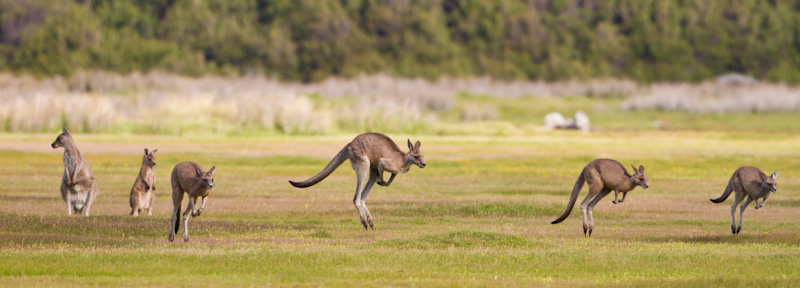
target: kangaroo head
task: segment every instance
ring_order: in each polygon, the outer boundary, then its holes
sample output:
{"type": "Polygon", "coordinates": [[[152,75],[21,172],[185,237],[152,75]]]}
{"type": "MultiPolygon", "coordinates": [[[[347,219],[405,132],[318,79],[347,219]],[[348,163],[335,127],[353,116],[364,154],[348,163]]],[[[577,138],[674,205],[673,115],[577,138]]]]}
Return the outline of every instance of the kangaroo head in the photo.
{"type": "Polygon", "coordinates": [[[776,171],[770,176],[768,176],[764,175],[762,179],[762,184],[764,188],[764,190],[774,192],[778,191],[777,190],[777,184],[776,179],[778,175],[778,171],[776,171]]]}
{"type": "Polygon", "coordinates": [[[419,150],[421,146],[421,145],[420,141],[416,141],[416,142],[413,146],[409,138],[408,142],[408,146],[410,150],[407,154],[407,163],[410,162],[416,165],[421,168],[424,168],[426,165],[426,161],[425,163],[424,157],[420,152],[419,150]]]}
{"type": "Polygon", "coordinates": [[[213,173],[215,169],[215,166],[211,166],[213,167],[207,172],[203,172],[200,177],[203,182],[204,180],[204,184],[207,185],[208,189],[213,189],[214,185],[213,181],[214,183],[213,173]]]}
{"type": "Polygon", "coordinates": [[[148,149],[146,148],[144,149],[143,164],[153,167],[151,166],[153,166],[157,165],[154,159],[154,155],[157,151],[157,149],[155,149],[151,152],[148,153],[148,149]]]}
{"type": "Polygon", "coordinates": [[[71,136],[69,132],[63,127],[62,128],[62,133],[58,135],[54,142],[52,142],[51,146],[53,149],[57,148],[62,147],[66,144],[65,143],[71,140],[71,136]]]}
{"type": "Polygon", "coordinates": [[[638,169],[634,166],[631,164],[632,170],[633,168],[634,173],[631,177],[631,181],[636,185],[638,185],[644,188],[645,189],[649,188],[649,185],[647,181],[647,178],[644,172],[644,168],[641,164],[638,169]]]}

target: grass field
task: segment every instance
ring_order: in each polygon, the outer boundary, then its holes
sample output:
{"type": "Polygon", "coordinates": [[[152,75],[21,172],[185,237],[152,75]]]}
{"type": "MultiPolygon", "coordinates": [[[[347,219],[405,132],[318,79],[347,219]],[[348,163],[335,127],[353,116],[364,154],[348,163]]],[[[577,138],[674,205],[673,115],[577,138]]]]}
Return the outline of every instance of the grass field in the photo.
{"type": "MultiPolygon", "coordinates": [[[[74,135],[79,147],[92,166],[101,190],[90,217],[68,217],[58,191],[62,170],[61,151],[48,147],[57,134],[0,134],[0,286],[163,286],[169,284],[200,286],[524,286],[683,287],[688,286],[791,287],[800,281],[800,196],[800,137],[792,133],[800,127],[788,125],[784,132],[771,129],[729,130],[725,128],[675,131],[631,130],[585,134],[559,131],[534,133],[525,137],[389,135],[402,145],[406,138],[421,140],[428,167],[399,175],[391,187],[375,187],[367,202],[377,225],[375,231],[364,231],[352,202],[356,177],[347,162],[322,183],[307,189],[292,188],[286,180],[302,180],[318,172],[354,134],[333,136],[207,137],[198,136],[74,135]],[[591,239],[583,236],[578,208],[561,225],[548,224],[563,212],[576,177],[589,160],[605,157],[645,167],[651,189],[634,189],[625,203],[613,205],[613,195],[602,200],[595,210],[595,230],[591,239]],[[215,185],[203,215],[189,221],[190,243],[167,241],[171,204],[168,178],[174,163],[193,160],[208,168],[216,164],[215,185]],[[720,195],[733,171],[741,165],[754,165],[769,173],[779,169],[778,190],[760,210],[748,208],[742,233],[736,237],[729,234],[731,197],[721,205],[707,201],[720,195]],[[141,163],[141,150],[158,148],[156,206],[153,216],[129,217],[128,195],[141,163]]],[[[751,115],[731,117],[752,127],[767,127],[781,115],[751,115]]],[[[722,123],[726,120],[711,116],[697,116],[697,123],[722,123]]]]}

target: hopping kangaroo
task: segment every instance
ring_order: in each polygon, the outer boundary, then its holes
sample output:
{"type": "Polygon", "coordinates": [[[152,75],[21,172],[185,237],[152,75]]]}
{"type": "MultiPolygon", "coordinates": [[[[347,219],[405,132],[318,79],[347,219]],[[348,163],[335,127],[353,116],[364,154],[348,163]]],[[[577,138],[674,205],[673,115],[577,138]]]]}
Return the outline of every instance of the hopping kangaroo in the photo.
{"type": "Polygon", "coordinates": [[[154,193],[156,189],[156,180],[154,167],[156,164],[154,159],[154,155],[159,149],[155,149],[148,153],[148,149],[145,148],[141,167],[138,175],[132,187],[130,197],[131,215],[138,216],[140,212],[144,212],[146,209],[148,215],[152,215],[152,204],[154,201],[154,193]]]}
{"type": "Polygon", "coordinates": [[[731,228],[734,235],[738,234],[742,228],[744,211],[751,201],[756,201],[755,210],[763,207],[766,200],[773,193],[777,191],[777,186],[776,179],[779,171],[775,171],[771,176],[768,176],[758,168],[750,166],[744,166],[739,168],[735,171],[730,179],[724,192],[719,198],[709,200],[715,203],[723,202],[735,190],[735,197],[734,202],[731,208],[731,215],[732,219],[731,228]],[[740,215],[738,228],[736,224],[735,214],[736,206],[743,200],[746,195],[746,199],[740,208],[740,215]],[[762,203],[758,203],[758,198],[763,198],[762,203]]]}
{"type": "Polygon", "coordinates": [[[63,146],[64,152],[63,156],[64,168],[60,190],[63,200],[66,202],[68,215],[72,215],[73,211],[78,214],[83,214],[88,217],[90,208],[98,193],[98,186],[87,160],[82,157],[70,134],[66,129],[62,127],[62,132],[50,146],[55,149],[63,146]]]}
{"type": "Polygon", "coordinates": [[[594,225],[592,212],[593,208],[599,201],[613,190],[615,193],[615,199],[611,202],[615,204],[624,202],[628,192],[634,189],[637,185],[641,186],[646,190],[649,186],[644,171],[644,167],[640,165],[638,170],[631,164],[634,172],[633,176],[627,172],[623,165],[616,161],[611,159],[596,159],[585,166],[578,178],[574,186],[566,211],[557,219],[551,222],[554,224],[559,223],[568,218],[585,181],[589,186],[589,192],[585,199],[582,201],[580,206],[583,218],[583,228],[585,235],[591,236],[594,225]],[[623,192],[623,198],[618,201],[618,194],[623,192]]]}
{"type": "Polygon", "coordinates": [[[180,208],[184,193],[188,194],[189,198],[186,210],[183,215],[184,223],[184,241],[188,243],[188,215],[191,211],[191,217],[199,216],[205,207],[206,199],[214,185],[213,173],[215,169],[214,165],[209,171],[204,172],[202,167],[198,164],[193,162],[182,162],[175,165],[171,175],[172,195],[174,209],[171,218],[171,226],[169,236],[169,241],[172,242],[180,226],[180,208]],[[195,209],[195,204],[200,196],[202,202],[199,209],[195,209]]]}
{"type": "Polygon", "coordinates": [[[374,184],[389,186],[393,181],[398,173],[406,173],[414,164],[423,169],[426,165],[423,155],[419,152],[421,144],[418,140],[414,146],[408,139],[409,152],[405,153],[388,137],[382,134],[374,133],[365,133],[355,137],[353,141],[348,144],[317,174],[307,180],[300,182],[289,181],[294,187],[303,188],[312,186],[323,180],[345,161],[349,159],[357,177],[357,185],[353,202],[360,215],[360,220],[365,229],[370,228],[374,229],[371,215],[365,203],[367,197],[374,184]],[[384,182],[383,173],[387,171],[391,173],[389,180],[384,182]]]}

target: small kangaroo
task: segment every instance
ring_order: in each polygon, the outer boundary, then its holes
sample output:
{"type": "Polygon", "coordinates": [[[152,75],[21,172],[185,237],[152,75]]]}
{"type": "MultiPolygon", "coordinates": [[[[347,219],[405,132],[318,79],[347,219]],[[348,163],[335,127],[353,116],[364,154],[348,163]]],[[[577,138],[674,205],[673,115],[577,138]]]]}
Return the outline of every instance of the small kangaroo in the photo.
{"type": "Polygon", "coordinates": [[[289,181],[294,187],[303,188],[312,186],[323,180],[344,162],[349,159],[357,177],[357,186],[353,201],[360,215],[361,222],[365,229],[370,228],[374,229],[372,217],[365,203],[367,197],[374,184],[389,186],[393,181],[398,173],[406,173],[414,164],[423,169],[426,165],[423,155],[419,151],[421,144],[418,140],[413,146],[409,138],[408,143],[409,152],[405,153],[387,136],[377,133],[364,133],[356,137],[339,152],[319,173],[304,181],[300,182],[289,181]],[[388,171],[392,174],[388,181],[384,181],[383,174],[388,171]]]}
{"type": "Polygon", "coordinates": [[[158,149],[154,149],[153,151],[148,153],[148,149],[145,148],[141,167],[139,173],[131,190],[130,199],[130,205],[132,209],[131,215],[138,216],[140,211],[147,210],[148,217],[152,215],[152,204],[154,201],[154,193],[156,189],[156,180],[154,167],[156,164],[154,158],[154,156],[158,149]]]}
{"type": "Polygon", "coordinates": [[[731,214],[732,220],[731,227],[733,235],[737,235],[741,230],[743,222],[743,213],[751,201],[756,201],[755,210],[763,207],[768,197],[773,193],[777,191],[777,186],[776,179],[779,171],[775,171],[771,176],[768,176],[758,168],[750,166],[744,166],[737,169],[733,174],[728,183],[724,192],[719,198],[709,200],[715,203],[720,203],[727,199],[733,190],[736,192],[734,202],[731,208],[731,214]],[[746,195],[746,199],[740,208],[740,215],[738,227],[736,224],[735,214],[736,206],[743,200],[746,195]],[[763,198],[762,203],[758,203],[758,198],[763,198]]]}
{"type": "Polygon", "coordinates": [[[175,165],[171,175],[172,195],[174,209],[171,218],[171,225],[169,237],[169,241],[172,242],[180,226],[180,208],[184,193],[188,194],[189,198],[186,210],[183,215],[184,223],[184,241],[188,243],[188,215],[190,211],[192,217],[199,216],[204,209],[209,192],[214,186],[214,180],[213,176],[215,165],[205,173],[199,164],[192,162],[182,162],[175,165]],[[202,202],[199,209],[195,209],[195,204],[201,196],[202,202]]]}
{"type": "Polygon", "coordinates": [[[628,192],[634,189],[637,185],[641,186],[645,189],[649,188],[648,182],[644,172],[644,167],[640,165],[638,170],[632,165],[633,175],[629,174],[621,163],[611,159],[596,159],[587,164],[576,181],[566,211],[557,219],[550,224],[556,224],[561,222],[568,217],[585,182],[589,184],[589,192],[585,199],[581,202],[581,208],[584,234],[590,237],[593,229],[593,217],[592,212],[593,208],[599,201],[613,190],[615,193],[615,199],[611,202],[615,204],[624,202],[628,192]],[[618,194],[623,192],[623,198],[618,201],[618,194]]]}
{"type": "Polygon", "coordinates": [[[64,168],[60,190],[63,200],[66,202],[68,215],[72,215],[73,211],[78,214],[83,214],[88,217],[90,208],[98,193],[98,187],[89,164],[87,160],[82,157],[70,134],[66,129],[62,127],[62,132],[50,146],[54,149],[64,146],[64,152],[63,156],[64,168]]]}

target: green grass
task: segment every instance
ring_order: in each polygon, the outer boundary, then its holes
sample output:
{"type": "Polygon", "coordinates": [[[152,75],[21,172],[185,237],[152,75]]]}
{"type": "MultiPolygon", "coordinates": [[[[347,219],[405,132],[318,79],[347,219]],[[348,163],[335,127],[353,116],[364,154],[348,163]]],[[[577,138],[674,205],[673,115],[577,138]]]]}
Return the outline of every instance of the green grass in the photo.
{"type": "MultiPolygon", "coordinates": [[[[800,183],[800,124],[780,123],[781,128],[728,130],[715,115],[704,118],[714,130],[606,130],[588,135],[566,131],[534,132],[521,137],[390,135],[402,145],[406,138],[421,140],[428,167],[400,175],[390,187],[375,187],[366,202],[375,219],[376,230],[364,231],[352,202],[356,177],[347,163],[318,185],[305,189],[292,188],[286,181],[304,179],[318,172],[353,135],[242,137],[107,135],[75,135],[78,146],[91,164],[101,189],[91,217],[68,217],[58,191],[62,168],[60,151],[48,147],[55,135],[29,134],[0,134],[0,267],[0,286],[163,286],[173,284],[207,286],[472,286],[721,287],[726,286],[791,287],[800,280],[800,202],[797,193],[800,183]],[[563,212],[578,171],[590,160],[602,157],[614,158],[625,164],[645,165],[651,188],[633,190],[623,204],[612,204],[613,195],[602,200],[594,210],[596,228],[591,239],[583,236],[578,208],[561,225],[549,224],[563,212]],[[167,241],[171,205],[169,175],[174,164],[190,159],[207,168],[216,165],[215,185],[202,216],[189,220],[190,243],[167,241]],[[730,202],[715,204],[707,200],[720,196],[732,172],[741,165],[755,165],[768,173],[780,169],[779,192],[772,195],[763,209],[747,209],[742,234],[730,236],[730,202]],[[128,195],[141,163],[142,148],[159,148],[154,216],[129,217],[128,195]]],[[[749,114],[730,118],[754,127],[767,127],[782,115],[749,114]]],[[[650,117],[635,113],[619,115],[620,119],[650,117]]],[[[597,126],[613,127],[599,116],[597,126]]]]}

